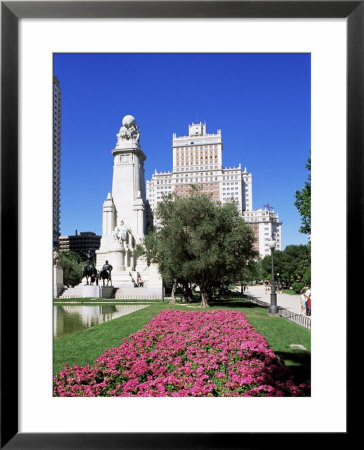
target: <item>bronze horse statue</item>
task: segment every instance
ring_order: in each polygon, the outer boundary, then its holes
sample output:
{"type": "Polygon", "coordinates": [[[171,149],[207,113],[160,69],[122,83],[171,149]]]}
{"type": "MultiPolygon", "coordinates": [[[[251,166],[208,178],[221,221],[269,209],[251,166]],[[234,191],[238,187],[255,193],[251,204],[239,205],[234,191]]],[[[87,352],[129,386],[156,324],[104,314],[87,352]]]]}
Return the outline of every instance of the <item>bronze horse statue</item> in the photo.
{"type": "Polygon", "coordinates": [[[100,271],[97,276],[97,284],[99,279],[102,279],[103,283],[103,286],[105,286],[105,280],[107,280],[107,286],[109,285],[109,281],[110,281],[110,285],[112,284],[111,281],[111,272],[113,269],[112,265],[109,264],[108,260],[106,260],[105,263],[100,271]]]}
{"type": "Polygon", "coordinates": [[[107,284],[106,285],[108,286],[110,281],[110,286],[111,284],[111,270],[103,268],[98,274],[98,278],[102,279],[103,283],[103,286],[105,286],[105,280],[107,280],[107,284]]]}
{"type": "Polygon", "coordinates": [[[86,265],[82,268],[83,277],[86,277],[86,283],[87,285],[91,284],[90,285],[96,280],[97,271],[92,262],[88,261],[86,265]],[[89,284],[89,280],[90,278],[90,282],[89,284]]]}

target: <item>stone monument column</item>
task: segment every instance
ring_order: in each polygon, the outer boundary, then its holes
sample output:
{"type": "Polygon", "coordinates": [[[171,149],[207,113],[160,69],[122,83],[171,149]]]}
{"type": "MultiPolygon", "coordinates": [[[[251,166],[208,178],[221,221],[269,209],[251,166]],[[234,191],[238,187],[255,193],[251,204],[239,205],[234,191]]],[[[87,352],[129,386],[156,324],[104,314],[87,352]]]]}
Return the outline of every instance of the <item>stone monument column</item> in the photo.
{"type": "Polygon", "coordinates": [[[133,116],[128,115],[123,118],[121,129],[117,135],[118,140],[116,146],[112,151],[114,158],[112,189],[112,196],[115,207],[117,223],[122,219],[138,243],[145,234],[145,205],[146,201],[145,186],[143,181],[145,155],[140,147],[139,138],[139,130],[133,116]]]}
{"type": "Polygon", "coordinates": [[[116,225],[115,220],[115,207],[110,193],[109,193],[103,205],[103,215],[102,234],[103,236],[107,236],[106,235],[111,237],[113,231],[116,225]]]}
{"type": "Polygon", "coordinates": [[[146,198],[144,174],[144,162],[146,157],[140,146],[140,138],[139,129],[133,116],[127,115],[122,119],[122,125],[117,136],[116,147],[111,151],[114,158],[113,170],[112,189],[103,205],[103,228],[100,248],[96,253],[96,266],[99,271],[107,259],[113,266],[113,276],[112,280],[115,285],[133,286],[129,272],[128,267],[135,266],[134,254],[136,245],[144,238],[146,230],[146,198]]]}
{"type": "Polygon", "coordinates": [[[133,272],[137,272],[143,281],[143,288],[136,288],[139,295],[155,296],[155,298],[162,298],[162,279],[155,264],[148,265],[145,257],[136,258],[135,253],[136,244],[143,240],[146,233],[146,214],[149,213],[149,219],[151,223],[151,212],[146,200],[144,164],[146,157],[140,146],[140,140],[139,129],[133,116],[127,115],[122,120],[122,125],[117,136],[116,147],[111,151],[114,158],[113,170],[112,191],[108,195],[103,205],[103,228],[100,248],[96,253],[96,270],[101,270],[106,260],[113,266],[112,275],[112,285],[130,296],[130,289],[134,289],[133,272]]]}
{"type": "Polygon", "coordinates": [[[54,249],[53,256],[53,294],[54,298],[58,298],[61,294],[64,288],[63,279],[63,269],[59,264],[59,257],[58,252],[54,249]]]}

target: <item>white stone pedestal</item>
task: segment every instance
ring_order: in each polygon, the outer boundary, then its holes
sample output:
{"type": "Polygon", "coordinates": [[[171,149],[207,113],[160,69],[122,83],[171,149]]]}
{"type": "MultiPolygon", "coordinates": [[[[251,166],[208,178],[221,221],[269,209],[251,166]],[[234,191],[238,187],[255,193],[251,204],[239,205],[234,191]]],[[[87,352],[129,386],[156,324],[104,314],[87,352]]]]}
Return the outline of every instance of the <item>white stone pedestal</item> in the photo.
{"type": "Polygon", "coordinates": [[[82,288],[82,297],[85,298],[89,297],[98,298],[100,297],[99,286],[89,285],[83,285],[82,288]]]}
{"type": "Polygon", "coordinates": [[[140,263],[136,268],[140,268],[140,273],[142,280],[144,283],[144,288],[148,288],[148,294],[157,298],[163,298],[163,281],[158,269],[158,265],[155,263],[151,263],[148,267],[142,259],[140,263]]]}
{"type": "Polygon", "coordinates": [[[91,297],[94,298],[112,298],[114,289],[114,286],[107,286],[87,285],[83,285],[82,288],[82,297],[85,298],[91,297]]]}
{"type": "Polygon", "coordinates": [[[54,289],[53,294],[56,299],[62,292],[64,288],[63,279],[63,271],[62,267],[58,266],[54,266],[53,281],[53,287],[54,289]]]}

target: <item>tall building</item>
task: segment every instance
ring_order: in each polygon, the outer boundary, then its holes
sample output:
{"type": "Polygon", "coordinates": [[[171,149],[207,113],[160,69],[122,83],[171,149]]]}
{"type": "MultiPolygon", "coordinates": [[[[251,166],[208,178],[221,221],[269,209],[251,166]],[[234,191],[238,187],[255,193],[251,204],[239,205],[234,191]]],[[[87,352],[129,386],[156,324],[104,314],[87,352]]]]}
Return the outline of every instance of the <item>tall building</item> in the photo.
{"type": "Polygon", "coordinates": [[[95,251],[99,249],[101,236],[97,235],[93,232],[78,232],[76,229],[75,235],[65,236],[59,236],[59,250],[67,253],[70,251],[76,252],[81,256],[85,258],[89,251],[91,255],[95,255],[95,251]]]}
{"type": "Polygon", "coordinates": [[[217,134],[209,134],[206,130],[206,124],[198,123],[191,123],[188,135],[179,137],[174,133],[172,138],[173,166],[172,172],[155,172],[151,180],[147,180],[147,198],[153,211],[161,200],[164,194],[174,192],[179,196],[189,196],[191,189],[191,185],[195,185],[203,193],[210,193],[213,201],[227,202],[232,198],[237,201],[240,211],[250,210],[253,206],[252,193],[252,176],[246,169],[242,170],[241,166],[224,168],[222,162],[223,144],[221,130],[217,130],[217,134]]]}
{"type": "Polygon", "coordinates": [[[267,241],[273,236],[277,242],[276,250],[281,250],[281,222],[279,222],[278,215],[266,210],[253,210],[252,176],[245,167],[243,171],[240,163],[237,167],[224,168],[222,156],[223,146],[221,129],[215,134],[207,133],[206,124],[201,122],[189,124],[187,136],[178,136],[174,133],[172,138],[173,170],[169,172],[155,172],[151,180],[147,180],[146,191],[149,204],[152,211],[157,207],[158,203],[162,200],[164,195],[174,192],[179,196],[189,196],[193,185],[199,188],[200,192],[210,194],[213,201],[225,203],[233,198],[238,204],[239,210],[247,223],[253,228],[256,239],[255,248],[262,258],[270,252],[267,241]]]}
{"type": "Polygon", "coordinates": [[[53,76],[53,247],[58,249],[59,245],[60,225],[60,182],[61,160],[61,91],[57,77],[53,76]]]}
{"type": "Polygon", "coordinates": [[[249,224],[253,229],[255,237],[254,250],[258,251],[260,256],[263,257],[272,254],[268,243],[273,238],[276,242],[276,250],[282,250],[282,224],[279,220],[278,214],[274,214],[274,212],[267,209],[257,209],[259,210],[243,211],[243,217],[245,222],[249,224]]]}

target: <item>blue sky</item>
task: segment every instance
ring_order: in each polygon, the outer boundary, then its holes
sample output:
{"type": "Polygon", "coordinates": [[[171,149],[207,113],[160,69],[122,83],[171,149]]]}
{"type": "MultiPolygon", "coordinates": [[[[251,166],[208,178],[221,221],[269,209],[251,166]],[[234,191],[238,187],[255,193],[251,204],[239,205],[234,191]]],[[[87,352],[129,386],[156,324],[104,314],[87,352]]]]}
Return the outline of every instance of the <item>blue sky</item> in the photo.
{"type": "Polygon", "coordinates": [[[140,143],[147,158],[145,164],[146,179],[150,179],[155,169],[162,171],[172,170],[172,134],[188,135],[188,125],[193,122],[206,122],[208,133],[214,133],[221,128],[223,140],[223,165],[227,167],[240,165],[253,175],[253,208],[257,209],[268,203],[273,206],[282,223],[282,245],[307,244],[307,237],[299,232],[300,217],[294,204],[296,191],[302,188],[308,176],[306,165],[310,147],[311,71],[309,54],[128,54],[54,54],[54,74],[59,78],[62,93],[61,235],[68,235],[80,231],[91,231],[102,234],[102,204],[111,188],[113,159],[111,151],[114,147],[123,116],[129,114],[134,116],[140,129],[140,143]]]}

